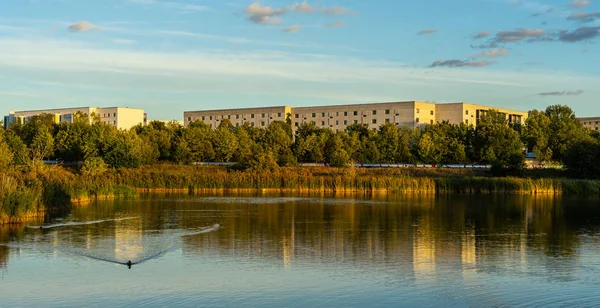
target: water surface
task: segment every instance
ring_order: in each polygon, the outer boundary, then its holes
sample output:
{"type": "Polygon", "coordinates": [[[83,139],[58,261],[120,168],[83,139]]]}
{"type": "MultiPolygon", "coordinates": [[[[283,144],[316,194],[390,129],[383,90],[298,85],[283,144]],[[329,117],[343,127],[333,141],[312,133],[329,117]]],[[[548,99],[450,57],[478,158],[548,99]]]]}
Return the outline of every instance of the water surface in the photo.
{"type": "Polygon", "coordinates": [[[581,199],[517,196],[393,196],[348,197],[261,194],[257,195],[148,195],[139,200],[103,201],[73,209],[69,215],[30,223],[25,226],[2,226],[0,233],[0,306],[13,307],[89,306],[94,307],[137,306],[250,307],[391,307],[406,306],[469,307],[540,306],[596,306],[600,301],[600,204],[599,199],[581,199]],[[134,264],[131,269],[124,265],[130,259],[134,264]]]}

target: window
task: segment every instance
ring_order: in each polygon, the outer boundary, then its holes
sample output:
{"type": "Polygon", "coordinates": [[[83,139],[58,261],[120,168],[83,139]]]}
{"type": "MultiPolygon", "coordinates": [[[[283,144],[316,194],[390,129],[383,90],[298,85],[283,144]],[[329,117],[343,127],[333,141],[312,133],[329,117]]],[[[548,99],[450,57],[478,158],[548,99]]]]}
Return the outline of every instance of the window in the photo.
{"type": "Polygon", "coordinates": [[[372,124],[377,124],[377,120],[376,119],[372,119],[372,124]]]}
{"type": "Polygon", "coordinates": [[[263,112],[261,115],[261,118],[265,118],[265,114],[263,112]]]}
{"type": "Polygon", "coordinates": [[[229,115],[227,116],[229,120],[231,119],[231,115],[229,115]]]}
{"type": "Polygon", "coordinates": [[[385,110],[385,114],[388,115],[390,114],[390,110],[388,109],[389,110],[385,110]]]}
{"type": "Polygon", "coordinates": [[[236,123],[236,127],[239,127],[239,123],[236,123]]]}
{"type": "Polygon", "coordinates": [[[434,115],[434,111],[430,111],[430,115],[434,116],[432,115],[434,115]]]}
{"type": "MultiPolygon", "coordinates": [[[[251,127],[254,127],[255,125],[255,124],[253,121],[251,124],[251,127]]],[[[212,125],[211,126],[212,128],[212,125]]]]}
{"type": "Polygon", "coordinates": [[[237,116],[236,114],[236,119],[239,119],[240,118],[239,113],[237,116]]]}
{"type": "Polygon", "coordinates": [[[336,112],[336,116],[339,116],[339,112],[336,112]]]}
{"type": "Polygon", "coordinates": [[[465,115],[469,115],[469,110],[465,110],[465,115]]]}
{"type": "Polygon", "coordinates": [[[323,126],[325,126],[325,121],[322,121],[321,124],[323,126]]]}
{"type": "Polygon", "coordinates": [[[416,123],[419,123],[420,122],[419,118],[416,118],[416,123]]]}
{"type": "Polygon", "coordinates": [[[255,115],[253,114],[251,114],[251,118],[254,119],[255,117],[255,115]]]}
{"type": "Polygon", "coordinates": [[[344,112],[344,116],[347,116],[348,114],[348,112],[344,112]]]}
{"type": "Polygon", "coordinates": [[[325,117],[325,113],[323,112],[321,115],[321,117],[325,117]]]}
{"type": "Polygon", "coordinates": [[[355,116],[359,115],[358,114],[358,111],[354,111],[353,114],[355,116]]]}
{"type": "Polygon", "coordinates": [[[430,124],[433,125],[434,123],[434,121],[432,120],[430,120],[430,124]]]}
{"type": "Polygon", "coordinates": [[[210,115],[209,120],[212,120],[214,118],[211,116],[210,115]]]}
{"type": "Polygon", "coordinates": [[[191,117],[188,117],[188,122],[191,122],[191,117]]]}
{"type": "Polygon", "coordinates": [[[299,123],[297,122],[295,122],[295,127],[298,127],[299,125],[299,123]]]}
{"type": "Polygon", "coordinates": [[[261,126],[265,127],[263,126],[265,126],[265,122],[263,120],[261,123],[261,126]]]}
{"type": "Polygon", "coordinates": [[[335,123],[337,124],[335,125],[339,125],[339,121],[337,119],[335,123]]]}
{"type": "Polygon", "coordinates": [[[214,125],[210,124],[210,128],[213,128],[213,126],[214,125]]]}
{"type": "Polygon", "coordinates": [[[469,119],[465,120],[465,123],[468,125],[469,124],[469,120],[467,120],[469,119]]]}
{"type": "Polygon", "coordinates": [[[115,119],[114,124],[115,125],[117,125],[117,121],[115,119]]]}
{"type": "Polygon", "coordinates": [[[385,119],[385,123],[390,123],[390,119],[385,119]]]}
{"type": "Polygon", "coordinates": [[[205,116],[202,116],[202,121],[206,120],[205,119],[205,116]]]}
{"type": "Polygon", "coordinates": [[[418,114],[420,113],[420,109],[417,108],[416,111],[417,115],[418,114]]]}
{"type": "Polygon", "coordinates": [[[299,118],[299,114],[295,114],[295,118],[299,118]]]}
{"type": "Polygon", "coordinates": [[[358,124],[358,120],[354,120],[354,124],[358,124]]]}
{"type": "Polygon", "coordinates": [[[344,121],[344,125],[348,126],[347,125],[347,122],[349,121],[345,120],[344,121]]]}
{"type": "Polygon", "coordinates": [[[117,116],[115,112],[114,115],[115,118],[117,116]]]}
{"type": "Polygon", "coordinates": [[[372,115],[376,115],[377,113],[377,111],[376,110],[372,110],[372,115]]]}
{"type": "Polygon", "coordinates": [[[278,113],[277,116],[278,117],[280,118],[281,117],[281,113],[278,113]]]}

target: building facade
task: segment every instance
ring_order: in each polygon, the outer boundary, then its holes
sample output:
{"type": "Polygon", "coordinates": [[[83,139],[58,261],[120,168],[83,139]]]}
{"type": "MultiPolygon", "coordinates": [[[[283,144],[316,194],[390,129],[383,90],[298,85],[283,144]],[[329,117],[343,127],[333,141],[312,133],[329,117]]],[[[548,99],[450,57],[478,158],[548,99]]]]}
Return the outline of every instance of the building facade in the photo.
{"type": "Polygon", "coordinates": [[[354,124],[360,124],[371,129],[376,129],[383,124],[390,123],[400,126],[417,127],[444,121],[454,124],[463,123],[476,126],[478,122],[489,110],[493,109],[505,114],[510,123],[524,123],[529,113],[524,112],[463,103],[437,104],[415,101],[407,102],[398,102],[307,107],[293,107],[289,106],[256,108],[192,111],[184,112],[184,123],[186,127],[194,121],[201,121],[207,124],[212,128],[216,128],[222,120],[229,119],[234,126],[240,126],[247,122],[254,127],[266,127],[273,121],[285,121],[289,113],[294,130],[305,123],[314,122],[319,128],[329,128],[335,131],[342,131],[348,126],[354,124]]]}
{"type": "Polygon", "coordinates": [[[591,130],[599,131],[600,123],[600,117],[586,117],[584,118],[578,118],[578,119],[583,125],[585,127],[591,130]]]}
{"type": "Polygon", "coordinates": [[[53,115],[55,123],[61,123],[65,122],[70,123],[74,122],[75,115],[79,113],[90,116],[90,122],[92,115],[97,115],[102,122],[116,127],[120,129],[129,129],[139,124],[145,124],[146,120],[146,116],[143,109],[139,109],[123,107],[110,107],[106,108],[92,107],[79,107],[75,108],[52,109],[42,110],[20,111],[11,111],[8,116],[4,116],[4,124],[5,128],[14,123],[19,123],[23,124],[33,117],[44,114],[53,115]]]}

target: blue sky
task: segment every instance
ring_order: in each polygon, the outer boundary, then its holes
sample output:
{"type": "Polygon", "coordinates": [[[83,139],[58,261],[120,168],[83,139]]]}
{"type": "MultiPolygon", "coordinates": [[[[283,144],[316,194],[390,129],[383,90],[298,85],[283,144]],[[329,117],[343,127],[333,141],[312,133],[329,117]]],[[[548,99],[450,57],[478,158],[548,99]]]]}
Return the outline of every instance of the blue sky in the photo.
{"type": "Polygon", "coordinates": [[[150,119],[182,119],[184,110],[284,105],[303,106],[409,100],[431,101],[440,103],[458,101],[525,110],[556,104],[568,104],[581,116],[600,116],[600,0],[531,1],[527,0],[433,0],[426,1],[388,0],[251,1],[234,0],[2,0],[0,4],[0,111],[79,106],[126,106],[146,109],[150,119]]]}

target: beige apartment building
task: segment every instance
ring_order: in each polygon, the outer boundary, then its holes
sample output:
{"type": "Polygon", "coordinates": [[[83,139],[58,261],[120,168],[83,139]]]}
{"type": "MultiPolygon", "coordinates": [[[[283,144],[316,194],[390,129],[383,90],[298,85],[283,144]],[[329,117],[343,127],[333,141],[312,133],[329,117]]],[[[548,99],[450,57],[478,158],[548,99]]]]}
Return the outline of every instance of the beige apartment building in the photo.
{"type": "Polygon", "coordinates": [[[217,128],[224,119],[229,119],[234,126],[241,126],[247,122],[253,127],[265,127],[274,121],[285,121],[287,114],[292,112],[292,107],[286,106],[282,106],[278,107],[266,107],[254,108],[232,109],[201,111],[194,111],[184,112],[184,124],[187,128],[190,122],[201,121],[213,128],[217,128]]]}
{"type": "Polygon", "coordinates": [[[31,117],[43,114],[49,114],[54,116],[55,123],[61,123],[65,122],[72,123],[74,119],[75,114],[80,113],[90,116],[94,114],[98,115],[101,121],[105,123],[116,127],[120,129],[129,129],[139,124],[145,124],[146,120],[146,115],[143,109],[130,108],[124,107],[110,107],[106,108],[92,107],[78,107],[74,108],[51,109],[41,110],[19,111],[11,111],[8,116],[4,116],[4,126],[6,128],[13,123],[26,123],[31,117]]]}
{"type": "Polygon", "coordinates": [[[599,131],[600,124],[600,117],[586,117],[584,118],[578,118],[578,119],[583,125],[585,127],[591,130],[599,131]]]}
{"type": "Polygon", "coordinates": [[[184,112],[184,125],[186,126],[195,121],[202,121],[215,129],[223,119],[229,119],[234,126],[240,126],[247,122],[254,127],[266,127],[273,121],[285,121],[287,113],[291,115],[292,125],[294,129],[305,123],[314,122],[319,128],[328,128],[338,131],[344,130],[347,126],[354,124],[360,124],[372,129],[376,128],[385,123],[392,123],[399,126],[417,127],[443,121],[448,121],[453,124],[464,123],[476,126],[479,119],[492,109],[504,113],[511,123],[524,123],[529,113],[524,112],[464,103],[437,104],[415,101],[406,102],[396,102],[365,104],[299,107],[284,106],[276,107],[195,111],[184,112]]]}

